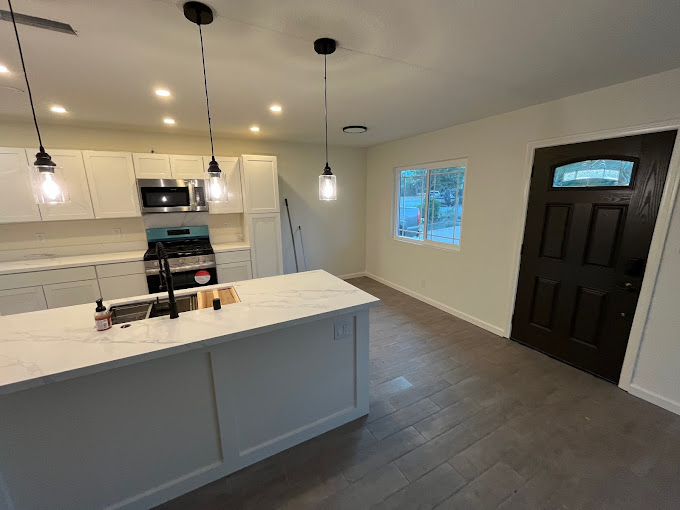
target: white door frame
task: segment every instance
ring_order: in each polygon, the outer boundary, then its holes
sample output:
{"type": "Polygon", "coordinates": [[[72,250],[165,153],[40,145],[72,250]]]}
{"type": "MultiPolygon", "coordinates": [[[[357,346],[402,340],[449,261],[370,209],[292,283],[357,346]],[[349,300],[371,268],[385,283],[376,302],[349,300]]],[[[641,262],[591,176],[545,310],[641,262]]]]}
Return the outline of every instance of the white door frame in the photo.
{"type": "MultiPolygon", "coordinates": [[[[677,138],[670,162],[647,260],[647,264],[632,325],[620,378],[619,386],[628,392],[630,389],[655,286],[663,252],[669,230],[671,217],[680,182],[680,143],[677,138]]],[[[521,225],[515,243],[513,268],[510,285],[512,290],[510,303],[506,313],[505,337],[510,336],[518,282],[521,257],[521,248],[524,237],[534,151],[539,148],[643,134],[676,129],[680,130],[680,119],[661,122],[596,132],[535,141],[528,143],[524,175],[525,184],[523,192],[521,225]]]]}

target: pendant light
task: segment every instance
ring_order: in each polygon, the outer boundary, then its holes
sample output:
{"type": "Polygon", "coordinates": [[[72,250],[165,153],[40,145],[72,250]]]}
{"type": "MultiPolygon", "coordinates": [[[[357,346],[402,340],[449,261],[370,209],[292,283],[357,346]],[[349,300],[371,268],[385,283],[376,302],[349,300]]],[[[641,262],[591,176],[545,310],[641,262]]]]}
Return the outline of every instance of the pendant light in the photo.
{"type": "Polygon", "coordinates": [[[211,8],[200,2],[191,1],[184,4],[183,9],[185,17],[190,21],[198,25],[201,49],[206,104],[210,137],[211,151],[212,158],[205,174],[205,182],[206,200],[213,203],[228,202],[228,193],[226,179],[226,175],[221,170],[215,158],[214,151],[207,81],[202,31],[201,26],[211,24],[214,17],[211,8]]]}
{"type": "Polygon", "coordinates": [[[39,143],[39,150],[36,155],[36,159],[32,166],[31,179],[34,197],[37,203],[53,204],[70,202],[70,198],[65,184],[65,180],[62,174],[62,169],[53,162],[43,146],[37,120],[27,73],[11,0],[8,0],[9,7],[25,79],[34,122],[39,143]]]}
{"type": "Polygon", "coordinates": [[[325,142],[326,164],[323,172],[319,177],[319,199],[325,201],[337,200],[337,188],[336,177],[331,171],[328,161],[328,120],[327,97],[327,72],[326,61],[327,55],[334,53],[336,49],[336,40],[328,38],[319,38],[314,43],[314,48],[317,53],[324,56],[324,106],[325,128],[325,142]]]}

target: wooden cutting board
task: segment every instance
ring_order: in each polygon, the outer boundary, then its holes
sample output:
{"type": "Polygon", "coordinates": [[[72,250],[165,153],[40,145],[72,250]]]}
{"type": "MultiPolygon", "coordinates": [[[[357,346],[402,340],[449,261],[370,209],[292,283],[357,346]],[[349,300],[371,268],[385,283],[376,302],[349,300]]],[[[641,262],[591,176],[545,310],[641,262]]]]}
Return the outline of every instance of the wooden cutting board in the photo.
{"type": "Polygon", "coordinates": [[[198,309],[211,308],[213,307],[213,298],[220,298],[222,306],[240,302],[238,296],[233,287],[222,288],[199,292],[197,293],[198,305],[198,309]]]}

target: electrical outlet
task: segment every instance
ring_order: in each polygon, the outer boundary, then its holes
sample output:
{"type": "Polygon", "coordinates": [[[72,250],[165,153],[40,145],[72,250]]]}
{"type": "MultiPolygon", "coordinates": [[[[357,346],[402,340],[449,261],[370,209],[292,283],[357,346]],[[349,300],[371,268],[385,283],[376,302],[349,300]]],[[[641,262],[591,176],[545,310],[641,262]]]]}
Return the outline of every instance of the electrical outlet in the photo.
{"type": "Polygon", "coordinates": [[[229,221],[225,221],[223,224],[223,228],[229,228],[231,226],[229,221]]]}
{"type": "Polygon", "coordinates": [[[334,339],[337,340],[345,338],[352,336],[353,330],[353,317],[344,317],[336,319],[334,325],[334,339]]]}
{"type": "Polygon", "coordinates": [[[122,238],[122,232],[120,228],[114,228],[112,231],[114,237],[119,239],[122,238]]]}
{"type": "Polygon", "coordinates": [[[40,243],[44,243],[46,242],[46,238],[45,234],[40,233],[36,233],[35,235],[36,241],[40,243]]]}

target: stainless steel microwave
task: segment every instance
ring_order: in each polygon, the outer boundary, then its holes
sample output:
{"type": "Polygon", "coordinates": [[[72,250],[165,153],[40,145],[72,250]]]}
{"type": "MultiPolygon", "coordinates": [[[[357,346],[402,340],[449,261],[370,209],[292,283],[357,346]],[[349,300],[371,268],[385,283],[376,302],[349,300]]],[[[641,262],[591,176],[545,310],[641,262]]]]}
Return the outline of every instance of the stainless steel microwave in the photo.
{"type": "Polygon", "coordinates": [[[137,184],[142,213],[192,212],[209,211],[205,196],[204,181],[197,179],[193,180],[181,179],[137,179],[137,184]]]}

